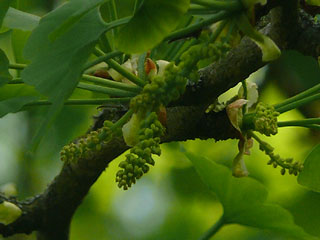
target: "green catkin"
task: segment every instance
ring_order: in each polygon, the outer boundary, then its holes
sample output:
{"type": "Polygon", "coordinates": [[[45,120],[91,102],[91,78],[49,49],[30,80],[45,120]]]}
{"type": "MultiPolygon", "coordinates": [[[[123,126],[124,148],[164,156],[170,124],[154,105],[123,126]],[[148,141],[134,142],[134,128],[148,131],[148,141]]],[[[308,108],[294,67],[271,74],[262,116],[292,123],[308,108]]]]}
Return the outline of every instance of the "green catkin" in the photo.
{"type": "Polygon", "coordinates": [[[130,103],[130,107],[135,113],[139,112],[143,114],[152,111],[157,111],[161,105],[166,105],[170,102],[179,98],[180,95],[184,92],[187,81],[184,77],[179,74],[179,69],[171,62],[165,69],[164,74],[161,76],[157,75],[152,78],[150,83],[146,84],[141,93],[132,99],[130,103]]]}
{"type": "Polygon", "coordinates": [[[228,52],[230,48],[229,44],[221,42],[213,43],[202,42],[189,48],[188,50],[181,55],[180,60],[181,60],[178,65],[179,71],[183,76],[188,78],[194,82],[198,81],[199,77],[198,73],[198,69],[205,67],[221,58],[228,52]]]}
{"type": "Polygon", "coordinates": [[[261,141],[260,145],[259,146],[261,151],[265,152],[270,158],[268,165],[272,165],[276,169],[279,165],[281,168],[280,172],[283,176],[287,171],[290,175],[292,174],[296,176],[303,170],[303,164],[299,162],[294,162],[292,158],[283,159],[278,155],[274,154],[274,149],[272,146],[265,142],[261,141]]]}
{"type": "Polygon", "coordinates": [[[277,117],[281,114],[276,111],[274,107],[269,105],[261,102],[257,104],[255,117],[254,117],[253,121],[254,125],[254,130],[255,130],[267,136],[273,135],[277,134],[278,130],[277,121],[277,117]]]}
{"type": "Polygon", "coordinates": [[[150,83],[146,84],[142,92],[131,100],[130,104],[130,108],[134,110],[135,113],[139,112],[144,113],[152,111],[157,111],[161,105],[165,106],[172,101],[176,100],[184,93],[187,83],[187,79],[188,79],[194,82],[198,81],[199,77],[198,73],[198,69],[206,66],[220,59],[230,48],[228,44],[219,42],[217,43],[209,43],[211,44],[201,43],[193,46],[186,51],[181,57],[177,67],[173,62],[167,65],[162,76],[157,75],[152,78],[150,83]]]}
{"type": "Polygon", "coordinates": [[[62,151],[60,153],[61,160],[64,162],[74,162],[78,159],[82,157],[88,157],[94,152],[100,151],[102,147],[103,144],[107,144],[112,138],[114,134],[110,127],[111,127],[113,123],[109,121],[105,121],[104,126],[96,131],[93,131],[88,134],[83,138],[79,139],[77,143],[71,143],[63,147],[62,151]]]}
{"type": "Polygon", "coordinates": [[[149,165],[153,166],[155,162],[152,157],[152,153],[160,156],[161,152],[160,145],[160,138],[164,132],[164,128],[158,119],[156,112],[152,112],[142,121],[140,125],[139,136],[139,143],[133,147],[130,151],[130,153],[126,155],[126,160],[122,161],[118,166],[122,169],[117,172],[116,177],[116,182],[118,183],[118,187],[126,190],[132,186],[143,175],[149,171],[149,165]]]}
{"type": "Polygon", "coordinates": [[[163,75],[156,75],[150,78],[150,82],[146,84],[140,94],[131,99],[130,106],[134,113],[143,116],[147,116],[140,126],[139,141],[130,151],[126,156],[126,160],[121,162],[118,166],[122,169],[117,172],[116,178],[119,188],[126,190],[132,186],[144,174],[149,171],[149,166],[156,164],[152,158],[152,153],[160,156],[161,152],[160,147],[160,138],[163,134],[164,128],[160,122],[155,112],[159,110],[160,106],[166,106],[171,102],[178,99],[184,92],[187,85],[188,79],[196,83],[199,80],[198,69],[206,66],[218,60],[225,55],[230,48],[228,44],[220,42],[216,43],[209,43],[209,36],[204,33],[200,38],[201,43],[191,47],[181,55],[178,67],[172,62],[167,65],[164,71],[163,75]]]}

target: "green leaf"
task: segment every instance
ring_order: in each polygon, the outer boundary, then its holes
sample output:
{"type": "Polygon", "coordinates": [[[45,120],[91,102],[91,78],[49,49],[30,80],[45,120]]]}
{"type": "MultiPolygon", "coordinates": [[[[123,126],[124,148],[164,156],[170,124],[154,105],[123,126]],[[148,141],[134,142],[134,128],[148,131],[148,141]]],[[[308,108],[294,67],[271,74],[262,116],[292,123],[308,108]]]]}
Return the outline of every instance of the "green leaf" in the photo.
{"type": "Polygon", "coordinates": [[[7,57],[4,52],[0,49],[0,87],[2,86],[8,82],[12,79],[12,77],[9,72],[9,61],[7,57]]]}
{"type": "Polygon", "coordinates": [[[0,101],[0,118],[4,116],[9,113],[15,113],[20,111],[24,105],[29,104],[27,103],[33,102],[39,99],[39,97],[35,96],[18,96],[20,97],[16,97],[4,100],[5,101],[0,101]]]}
{"type": "Polygon", "coordinates": [[[0,28],[2,25],[2,23],[5,16],[9,8],[10,2],[10,0],[2,0],[0,3],[0,28]]]}
{"type": "Polygon", "coordinates": [[[316,238],[305,233],[303,229],[295,224],[291,213],[282,207],[278,205],[274,204],[258,204],[256,205],[248,206],[248,208],[239,211],[238,214],[234,215],[229,219],[230,223],[236,223],[247,226],[274,231],[284,235],[293,237],[297,239],[305,239],[307,240],[316,239],[316,238]]]}
{"type": "Polygon", "coordinates": [[[141,53],[149,50],[161,42],[170,32],[176,28],[178,24],[189,8],[189,0],[150,0],[142,2],[143,3],[129,23],[122,28],[120,30],[116,41],[118,49],[127,53],[141,53]]]}
{"type": "Polygon", "coordinates": [[[306,187],[311,190],[316,192],[320,192],[320,144],[318,144],[307,157],[304,163],[304,167],[301,173],[299,174],[298,179],[298,183],[306,187]]]}
{"type": "Polygon", "coordinates": [[[77,4],[79,7],[72,15],[68,16],[68,18],[51,33],[49,37],[52,40],[54,40],[62,35],[66,32],[77,22],[90,11],[108,0],[90,0],[92,1],[84,0],[70,0],[71,4],[77,4]]]}
{"type": "Polygon", "coordinates": [[[4,26],[11,29],[19,29],[25,31],[31,31],[38,26],[40,19],[40,17],[15,9],[10,7],[5,17],[3,22],[3,26],[4,26]]]}
{"type": "Polygon", "coordinates": [[[302,228],[294,224],[293,218],[289,212],[278,205],[265,203],[267,196],[267,190],[262,184],[255,180],[248,177],[244,178],[236,178],[232,176],[231,172],[227,167],[218,164],[205,158],[190,153],[186,153],[187,157],[191,160],[201,178],[217,196],[223,206],[225,223],[236,223],[248,226],[269,230],[276,231],[282,234],[300,239],[312,239],[312,237],[305,233],[302,228]]]}
{"type": "Polygon", "coordinates": [[[202,157],[187,153],[188,158],[190,159],[199,174],[204,181],[209,187],[212,191],[216,193],[221,202],[224,207],[225,215],[228,216],[232,216],[233,214],[238,212],[238,209],[242,209],[253,204],[261,203],[265,201],[267,197],[267,191],[264,186],[260,183],[248,177],[242,178],[238,178],[232,177],[231,171],[227,168],[214,162],[202,157]]]}
{"type": "Polygon", "coordinates": [[[320,68],[318,63],[316,59],[310,56],[306,56],[296,51],[290,50],[284,52],[279,60],[283,62],[285,68],[284,70],[285,72],[287,67],[289,72],[290,71],[293,76],[290,83],[294,85],[298,85],[303,90],[307,89],[312,87],[320,82],[320,68]]]}
{"type": "Polygon", "coordinates": [[[74,13],[81,7],[77,1],[73,1],[58,8],[54,11],[50,13],[41,20],[39,25],[33,32],[27,42],[24,53],[27,59],[31,60],[31,64],[22,72],[22,78],[28,84],[35,86],[39,92],[49,97],[52,102],[58,101],[60,99],[64,100],[70,96],[79,81],[82,71],[82,66],[87,60],[94,47],[95,44],[100,35],[105,31],[105,26],[100,17],[98,10],[94,9],[89,12],[73,25],[71,29],[55,41],[50,41],[48,36],[57,25],[63,24],[66,18],[74,13]]]}
{"type": "Polygon", "coordinates": [[[32,142],[33,150],[35,150],[44,134],[45,130],[49,127],[56,117],[58,112],[62,109],[64,101],[72,94],[80,79],[84,63],[86,62],[101,34],[105,32],[107,28],[102,19],[97,8],[91,10],[82,17],[66,32],[54,41],[49,40],[49,36],[52,30],[63,24],[68,17],[71,16],[82,7],[83,2],[74,0],[63,5],[42,18],[38,27],[32,33],[27,42],[24,53],[26,58],[32,62],[23,70],[21,75],[24,82],[33,86],[41,93],[49,97],[49,101],[53,103],[45,120],[39,128],[32,142]]]}

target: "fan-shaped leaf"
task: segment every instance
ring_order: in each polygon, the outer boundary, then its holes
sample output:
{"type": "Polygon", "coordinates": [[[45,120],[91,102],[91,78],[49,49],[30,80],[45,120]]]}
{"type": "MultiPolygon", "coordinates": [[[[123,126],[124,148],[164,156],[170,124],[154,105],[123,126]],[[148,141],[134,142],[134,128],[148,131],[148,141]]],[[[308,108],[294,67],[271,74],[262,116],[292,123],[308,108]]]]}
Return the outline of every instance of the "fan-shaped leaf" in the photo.
{"type": "Polygon", "coordinates": [[[20,111],[23,106],[31,102],[33,102],[39,99],[39,97],[35,96],[18,96],[20,97],[16,97],[4,100],[5,101],[0,101],[0,118],[4,116],[9,113],[15,113],[20,111]]]}
{"type": "Polygon", "coordinates": [[[299,174],[298,179],[298,183],[306,187],[311,190],[316,192],[320,192],[320,144],[318,144],[307,157],[304,163],[304,167],[302,172],[299,174]]]}
{"type": "Polygon", "coordinates": [[[82,67],[92,51],[95,42],[105,30],[105,25],[103,24],[97,9],[91,10],[70,28],[71,29],[54,41],[49,40],[49,35],[53,29],[58,25],[63,24],[66,19],[80,8],[78,2],[74,1],[62,6],[50,13],[41,20],[39,25],[30,36],[25,49],[25,55],[27,59],[31,60],[31,64],[22,72],[22,77],[25,82],[36,87],[39,92],[48,96],[53,102],[59,99],[65,99],[70,96],[77,84],[81,75],[82,67]]]}
{"type": "Polygon", "coordinates": [[[170,32],[176,28],[180,20],[189,8],[189,0],[147,0],[142,4],[128,24],[121,29],[117,37],[118,49],[127,53],[140,53],[149,50],[161,42],[170,32]]]}
{"type": "Polygon", "coordinates": [[[72,14],[61,24],[50,34],[50,40],[54,40],[65,33],[66,32],[77,22],[91,10],[104,3],[108,1],[109,0],[90,0],[92,1],[84,0],[70,0],[71,4],[76,4],[80,7],[72,14]]]}
{"type": "Polygon", "coordinates": [[[190,153],[186,153],[189,159],[191,160],[202,179],[217,196],[223,205],[225,223],[236,223],[248,226],[275,231],[285,235],[300,239],[312,239],[312,237],[305,233],[302,228],[294,224],[293,218],[289,212],[278,205],[265,203],[267,196],[267,192],[264,186],[256,180],[247,177],[245,178],[237,178],[233,177],[230,170],[224,166],[218,164],[203,157],[197,156],[190,153]]]}
{"type": "Polygon", "coordinates": [[[36,135],[33,140],[33,149],[35,150],[40,141],[41,137],[62,108],[64,101],[72,94],[80,79],[83,65],[86,62],[94,47],[96,42],[102,33],[107,29],[101,17],[97,8],[91,10],[84,15],[65,32],[54,41],[50,40],[49,36],[52,30],[65,23],[65,21],[82,7],[82,1],[72,1],[63,5],[42,18],[38,27],[32,33],[26,45],[24,53],[27,59],[31,60],[31,64],[23,71],[21,76],[26,83],[34,86],[41,93],[47,96],[52,104],[47,117],[40,127],[36,135]]]}
{"type": "Polygon", "coordinates": [[[11,29],[17,29],[25,31],[31,31],[36,27],[38,26],[40,19],[38,16],[30,14],[10,7],[3,21],[3,26],[4,26],[11,29]]]}
{"type": "Polygon", "coordinates": [[[0,3],[0,27],[2,26],[2,22],[9,8],[10,2],[10,0],[2,0],[0,3]]]}

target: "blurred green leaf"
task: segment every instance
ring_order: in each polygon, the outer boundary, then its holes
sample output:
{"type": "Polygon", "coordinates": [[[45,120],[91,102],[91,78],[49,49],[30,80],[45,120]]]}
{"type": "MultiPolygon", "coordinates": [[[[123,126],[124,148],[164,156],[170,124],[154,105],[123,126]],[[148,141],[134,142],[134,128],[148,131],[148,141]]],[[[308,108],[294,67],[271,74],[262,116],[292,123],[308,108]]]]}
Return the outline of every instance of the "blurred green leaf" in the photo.
{"type": "Polygon", "coordinates": [[[34,87],[24,84],[8,84],[0,88],[0,101],[16,97],[25,96],[38,96],[40,97],[39,93],[36,91],[35,91],[34,87]]]}
{"type": "Polygon", "coordinates": [[[300,239],[312,239],[312,237],[304,232],[305,231],[294,223],[293,218],[290,213],[279,205],[265,203],[267,196],[267,190],[262,184],[251,178],[236,178],[232,176],[231,172],[227,167],[218,164],[205,158],[189,153],[185,153],[194,165],[198,173],[211,190],[216,193],[223,206],[225,223],[236,223],[248,226],[269,230],[276,231],[282,234],[300,239]]]}
{"type": "Polygon", "coordinates": [[[2,0],[0,3],[0,28],[2,25],[2,23],[5,16],[9,8],[10,2],[10,0],[2,0]]]}
{"type": "Polygon", "coordinates": [[[316,192],[320,192],[320,144],[318,144],[307,157],[304,163],[304,167],[301,173],[299,174],[298,179],[298,183],[306,187],[311,190],[316,192]]]}
{"type": "Polygon", "coordinates": [[[305,240],[317,239],[305,233],[303,229],[295,224],[292,216],[290,212],[282,207],[278,205],[274,204],[258,204],[256,205],[247,206],[247,208],[241,210],[236,214],[229,219],[230,223],[236,223],[247,226],[274,231],[284,235],[292,237],[298,239],[307,239],[305,240]]]}
{"type": "Polygon", "coordinates": [[[286,67],[288,67],[291,72],[295,73],[298,78],[300,79],[303,84],[304,89],[311,87],[316,84],[319,83],[320,79],[320,68],[318,63],[317,60],[312,57],[308,56],[306,56],[296,51],[287,51],[283,52],[281,58],[285,63],[286,67]]]}
{"type": "Polygon", "coordinates": [[[306,3],[309,5],[316,6],[320,6],[320,0],[306,0],[306,3]]]}
{"type": "Polygon", "coordinates": [[[10,7],[3,21],[3,26],[4,26],[11,29],[19,29],[25,31],[31,31],[38,26],[40,19],[38,16],[30,14],[10,7]]]}
{"type": "Polygon", "coordinates": [[[0,87],[7,83],[8,82],[12,79],[12,77],[9,72],[9,61],[6,55],[3,51],[4,50],[0,49],[0,87]]]}
{"type": "Polygon", "coordinates": [[[4,116],[9,113],[15,113],[21,110],[22,107],[27,104],[31,102],[35,101],[39,99],[39,97],[35,96],[20,96],[18,97],[11,98],[0,102],[0,118],[4,116]]]}
{"type": "Polygon", "coordinates": [[[174,1],[168,0],[149,0],[144,2],[129,23],[120,29],[116,42],[118,45],[118,49],[127,53],[140,53],[149,50],[161,42],[171,31],[175,29],[181,19],[189,8],[189,0],[178,0],[174,1]]]}

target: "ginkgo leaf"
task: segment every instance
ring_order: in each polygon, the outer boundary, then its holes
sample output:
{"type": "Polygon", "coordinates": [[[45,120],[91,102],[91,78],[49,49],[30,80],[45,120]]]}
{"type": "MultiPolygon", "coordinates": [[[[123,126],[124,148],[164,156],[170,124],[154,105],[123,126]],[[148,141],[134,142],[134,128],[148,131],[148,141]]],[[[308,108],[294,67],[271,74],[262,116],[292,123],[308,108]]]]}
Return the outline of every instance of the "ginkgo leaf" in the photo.
{"type": "Polygon", "coordinates": [[[107,27],[104,23],[97,8],[90,11],[73,24],[71,28],[54,41],[49,40],[49,36],[53,29],[64,23],[67,18],[82,7],[82,1],[71,1],[54,10],[40,20],[40,24],[35,28],[27,42],[24,52],[26,58],[32,62],[23,70],[21,75],[24,82],[35,87],[41,93],[47,96],[52,104],[47,117],[40,127],[33,141],[33,150],[39,144],[41,137],[45,131],[55,118],[57,114],[62,108],[64,102],[72,93],[76,87],[82,74],[83,66],[92,52],[95,45],[101,34],[105,32],[107,27]]]}
{"type": "Polygon", "coordinates": [[[10,29],[17,29],[25,31],[31,31],[38,26],[40,19],[40,17],[16,9],[10,7],[3,21],[3,26],[4,26],[10,29]]]}
{"type": "Polygon", "coordinates": [[[1,101],[0,102],[0,118],[4,116],[9,113],[14,113],[19,112],[22,108],[22,107],[31,102],[33,102],[39,99],[39,97],[35,96],[20,96],[12,98],[11,98],[1,101]]]}
{"type": "Polygon", "coordinates": [[[302,228],[298,226],[294,223],[293,218],[290,213],[279,205],[266,203],[267,191],[263,185],[257,181],[248,177],[244,178],[237,178],[233,177],[230,170],[226,167],[206,158],[189,153],[185,153],[191,161],[202,179],[217,196],[223,206],[224,212],[223,218],[225,223],[236,223],[244,225],[278,232],[284,235],[300,239],[313,239],[313,237],[304,232],[302,228]]]}
{"type": "Polygon", "coordinates": [[[318,144],[307,157],[304,163],[304,167],[301,173],[299,174],[298,179],[298,183],[306,187],[311,190],[316,192],[320,192],[320,144],[318,144]]]}
{"type": "Polygon", "coordinates": [[[10,0],[3,0],[1,1],[0,2],[0,28],[2,25],[2,23],[5,16],[9,8],[10,2],[10,0]]]}
{"type": "Polygon", "coordinates": [[[141,53],[151,49],[153,47],[160,43],[167,35],[177,27],[179,22],[189,8],[189,0],[148,0],[143,2],[130,22],[121,29],[120,30],[116,41],[118,50],[128,53],[141,53]]]}
{"type": "Polygon", "coordinates": [[[51,101],[54,102],[61,98],[65,99],[69,97],[79,81],[83,65],[87,60],[94,47],[95,43],[99,37],[105,30],[105,26],[100,18],[99,11],[95,9],[91,11],[74,24],[72,28],[59,38],[52,42],[49,39],[49,35],[54,27],[64,22],[66,18],[80,7],[77,3],[73,1],[65,4],[47,15],[41,20],[39,25],[32,33],[26,45],[24,53],[27,59],[31,60],[31,64],[22,72],[22,79],[28,84],[35,86],[38,91],[43,94],[48,96],[51,101]]]}
{"type": "Polygon", "coordinates": [[[91,10],[104,3],[110,0],[89,0],[91,1],[85,0],[70,0],[71,4],[76,4],[80,7],[70,15],[62,24],[58,25],[58,27],[51,32],[49,38],[54,41],[57,38],[65,33],[76,23],[83,17],[91,10]]]}

